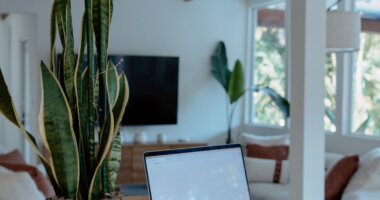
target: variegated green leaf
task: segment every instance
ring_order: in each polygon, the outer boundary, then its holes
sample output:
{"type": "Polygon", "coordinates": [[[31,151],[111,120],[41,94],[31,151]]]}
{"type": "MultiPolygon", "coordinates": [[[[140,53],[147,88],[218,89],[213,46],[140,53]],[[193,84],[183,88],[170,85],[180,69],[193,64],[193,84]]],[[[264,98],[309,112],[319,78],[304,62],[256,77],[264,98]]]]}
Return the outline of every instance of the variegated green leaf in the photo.
{"type": "MultiPolygon", "coordinates": [[[[93,187],[97,185],[96,179],[100,172],[101,174],[101,168],[111,146],[115,131],[114,130],[114,120],[113,109],[110,109],[105,121],[101,129],[99,136],[99,144],[97,158],[98,158],[97,163],[95,170],[94,176],[92,179],[90,186],[89,196],[89,200],[90,200],[94,197],[97,192],[97,188],[93,187]]],[[[106,84],[107,99],[108,107],[112,108],[112,107],[108,90],[108,85],[106,84]]],[[[106,79],[108,77],[107,73],[109,72],[105,71],[105,75],[106,79]]],[[[106,82],[107,84],[107,79],[106,82]]]]}
{"type": "Polygon", "coordinates": [[[65,89],[68,99],[71,111],[73,114],[75,111],[75,97],[74,92],[75,94],[74,85],[74,72],[76,63],[75,62],[74,46],[74,42],[72,26],[71,7],[71,3],[70,0],[67,1],[66,10],[65,32],[65,36],[64,55],[63,53],[64,59],[64,77],[65,89]]]}
{"type": "Polygon", "coordinates": [[[24,136],[27,140],[33,149],[41,159],[43,162],[47,163],[47,161],[39,150],[35,139],[34,136],[25,130],[18,116],[11,96],[7,85],[4,78],[1,68],[0,69],[0,113],[11,122],[18,127],[19,127],[24,136]]]}
{"type": "Polygon", "coordinates": [[[119,79],[119,93],[118,98],[114,107],[113,108],[113,113],[115,121],[115,126],[114,124],[115,130],[115,134],[118,129],[120,123],[124,115],[125,109],[127,105],[129,98],[129,87],[127,79],[123,71],[119,79]]]}
{"type": "Polygon", "coordinates": [[[117,175],[119,170],[121,159],[121,155],[122,149],[120,132],[117,132],[115,139],[112,146],[108,160],[108,174],[110,182],[111,190],[115,190],[116,188],[116,183],[117,175]]]}
{"type": "Polygon", "coordinates": [[[107,78],[107,82],[109,90],[109,94],[111,105],[114,106],[116,102],[119,90],[119,86],[118,75],[116,69],[111,61],[109,61],[107,71],[108,69],[107,78]]]}
{"type": "Polygon", "coordinates": [[[78,151],[73,125],[72,117],[68,102],[62,89],[58,81],[45,65],[41,63],[41,76],[42,92],[41,105],[42,107],[41,112],[43,122],[40,122],[41,127],[40,128],[45,134],[51,155],[51,163],[53,174],[56,178],[58,184],[63,194],[67,198],[76,198],[79,178],[79,160],[78,151]]]}
{"type": "Polygon", "coordinates": [[[96,176],[100,174],[97,173],[100,173],[100,169],[104,160],[105,159],[112,142],[113,135],[114,129],[114,118],[111,109],[110,112],[106,119],[105,123],[101,129],[99,141],[98,158],[97,165],[95,169],[94,177],[92,179],[90,186],[89,196],[89,200],[92,200],[93,195],[94,197],[94,193],[97,190],[93,190],[94,185],[96,185],[96,176]]]}
{"type": "Polygon", "coordinates": [[[59,35],[63,46],[64,46],[66,40],[65,38],[66,32],[65,27],[66,29],[66,9],[68,1],[69,0],[54,0],[53,7],[54,5],[54,11],[56,15],[56,17],[58,28],[59,35]]]}
{"type": "MultiPolygon", "coordinates": [[[[91,97],[94,97],[94,81],[93,83],[94,78],[93,74],[95,70],[94,61],[94,50],[93,46],[94,40],[93,23],[92,25],[93,17],[93,0],[85,0],[85,22],[87,25],[87,49],[88,65],[89,77],[87,81],[87,90],[88,98],[88,105],[94,105],[94,99],[91,97]]],[[[94,143],[94,131],[95,113],[95,109],[88,109],[88,129],[89,127],[88,134],[89,144],[88,144],[90,156],[89,161],[90,174],[94,174],[95,159],[94,154],[95,156],[94,143]]]]}
{"type": "Polygon", "coordinates": [[[52,11],[51,9],[50,34],[50,50],[49,65],[49,69],[56,75],[55,56],[55,46],[56,40],[57,20],[55,10],[55,2],[53,2],[52,11]]]}

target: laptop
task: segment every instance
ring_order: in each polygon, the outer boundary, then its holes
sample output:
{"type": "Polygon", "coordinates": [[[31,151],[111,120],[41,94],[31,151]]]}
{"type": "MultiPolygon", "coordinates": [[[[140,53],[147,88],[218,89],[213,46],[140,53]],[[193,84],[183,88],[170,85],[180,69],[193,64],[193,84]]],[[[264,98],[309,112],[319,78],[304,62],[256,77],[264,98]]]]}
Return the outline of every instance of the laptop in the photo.
{"type": "Polygon", "coordinates": [[[146,152],[144,154],[144,160],[150,200],[250,200],[250,195],[243,157],[241,145],[237,144],[228,145],[201,147],[183,149],[146,152]]]}

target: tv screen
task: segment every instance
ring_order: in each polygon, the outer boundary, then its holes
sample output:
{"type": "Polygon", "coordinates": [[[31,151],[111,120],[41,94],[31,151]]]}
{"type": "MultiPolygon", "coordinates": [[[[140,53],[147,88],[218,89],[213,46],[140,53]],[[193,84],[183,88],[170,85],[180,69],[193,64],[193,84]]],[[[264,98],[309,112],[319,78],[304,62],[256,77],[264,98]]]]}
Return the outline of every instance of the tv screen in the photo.
{"type": "Polygon", "coordinates": [[[122,121],[122,125],[147,125],[170,124],[177,124],[177,118],[178,96],[179,57],[165,57],[143,56],[122,56],[112,55],[108,57],[117,66],[118,72],[124,71],[128,80],[130,91],[130,98],[122,121]]]}

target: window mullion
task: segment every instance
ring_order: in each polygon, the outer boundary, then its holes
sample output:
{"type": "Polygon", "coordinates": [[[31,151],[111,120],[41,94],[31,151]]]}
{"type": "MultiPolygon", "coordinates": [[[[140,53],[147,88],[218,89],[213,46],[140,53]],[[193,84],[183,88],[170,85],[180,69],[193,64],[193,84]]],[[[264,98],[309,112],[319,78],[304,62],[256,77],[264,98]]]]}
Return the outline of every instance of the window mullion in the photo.
{"type": "MultiPolygon", "coordinates": [[[[351,133],[352,121],[352,97],[353,99],[352,90],[352,83],[354,63],[354,53],[337,53],[337,77],[336,108],[336,120],[335,124],[337,129],[336,133],[340,135],[351,133]]],[[[338,9],[342,11],[354,11],[355,0],[348,0],[346,1],[342,1],[338,9]]]]}

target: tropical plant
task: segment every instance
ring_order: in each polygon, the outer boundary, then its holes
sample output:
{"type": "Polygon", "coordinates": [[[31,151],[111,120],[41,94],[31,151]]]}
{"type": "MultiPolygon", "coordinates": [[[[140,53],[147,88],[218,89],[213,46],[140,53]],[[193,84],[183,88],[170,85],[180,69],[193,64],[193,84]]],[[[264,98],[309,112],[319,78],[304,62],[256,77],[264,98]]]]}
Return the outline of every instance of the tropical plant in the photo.
{"type": "Polygon", "coordinates": [[[226,48],[224,42],[220,41],[217,46],[211,58],[212,68],[212,73],[214,76],[223,87],[226,92],[226,107],[227,123],[228,129],[226,142],[227,144],[232,143],[231,133],[232,129],[232,123],[234,112],[237,106],[239,99],[243,96],[246,91],[258,92],[261,91],[268,95],[273,102],[279,107],[286,117],[289,117],[289,108],[290,106],[288,101],[272,89],[268,87],[253,86],[247,89],[244,88],[244,74],[242,65],[239,59],[236,61],[232,73],[228,67],[228,61],[226,48]]]}
{"type": "Polygon", "coordinates": [[[85,0],[85,11],[83,16],[78,56],[74,55],[74,43],[71,12],[71,0],[54,0],[51,13],[51,40],[50,59],[47,66],[41,61],[40,69],[42,93],[39,117],[39,128],[43,146],[48,152],[47,158],[42,154],[33,135],[24,128],[17,113],[10,93],[0,69],[0,112],[11,122],[18,127],[29,142],[32,148],[36,152],[45,168],[57,196],[69,199],[99,199],[106,193],[115,190],[116,175],[119,167],[121,154],[120,139],[118,128],[126,107],[129,95],[128,83],[124,73],[118,74],[116,68],[107,58],[109,28],[112,16],[113,0],[85,0]],[[63,52],[60,60],[56,61],[56,47],[57,31],[63,48],[63,52]],[[95,148],[94,125],[99,124],[100,130],[98,134],[99,142],[95,148]],[[88,66],[84,66],[83,61],[85,52],[87,48],[88,66]],[[94,58],[94,40],[96,47],[97,53],[96,68],[94,58]]]}

